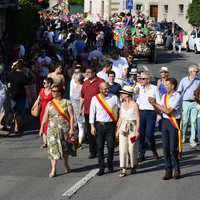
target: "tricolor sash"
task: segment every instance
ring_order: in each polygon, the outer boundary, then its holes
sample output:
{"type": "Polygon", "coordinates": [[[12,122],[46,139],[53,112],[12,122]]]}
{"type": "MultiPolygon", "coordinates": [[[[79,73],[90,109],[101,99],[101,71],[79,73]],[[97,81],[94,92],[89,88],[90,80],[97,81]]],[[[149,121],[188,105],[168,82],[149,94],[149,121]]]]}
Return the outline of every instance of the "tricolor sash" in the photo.
{"type": "MultiPolygon", "coordinates": [[[[176,119],[173,113],[174,112],[172,112],[168,115],[169,119],[176,129],[178,129],[178,145],[179,159],[181,158],[182,154],[182,131],[181,133],[182,125],[182,120],[180,120],[180,129],[179,127],[176,119]]],[[[169,105],[169,98],[168,94],[165,94],[164,100],[164,104],[166,108],[167,108],[171,107],[169,105]]]]}
{"type": "MultiPolygon", "coordinates": [[[[98,101],[105,110],[107,113],[111,118],[115,124],[117,124],[116,117],[116,116],[112,109],[111,108],[101,95],[102,94],[98,94],[97,96],[96,94],[96,97],[98,101]]],[[[115,139],[114,148],[116,148],[119,144],[119,140],[115,135],[115,139]]]]}
{"type": "Polygon", "coordinates": [[[57,99],[53,99],[52,101],[51,99],[51,102],[54,107],[61,116],[70,123],[70,119],[69,116],[60,105],[56,100],[57,99]]]}
{"type": "Polygon", "coordinates": [[[115,114],[111,108],[101,95],[102,94],[98,94],[97,96],[96,94],[96,97],[98,101],[105,110],[107,113],[111,118],[116,125],[117,123],[115,114]]]}

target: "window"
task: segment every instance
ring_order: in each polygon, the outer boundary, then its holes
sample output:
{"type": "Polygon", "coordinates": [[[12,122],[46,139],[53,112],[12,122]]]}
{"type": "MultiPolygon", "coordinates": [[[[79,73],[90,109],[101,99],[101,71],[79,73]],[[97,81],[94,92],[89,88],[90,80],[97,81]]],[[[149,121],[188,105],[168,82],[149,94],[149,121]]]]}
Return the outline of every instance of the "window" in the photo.
{"type": "Polygon", "coordinates": [[[104,16],[104,1],[102,1],[102,12],[104,16]]]}
{"type": "Polygon", "coordinates": [[[184,12],[184,5],[183,4],[179,4],[179,14],[183,14],[184,12]]]}
{"type": "Polygon", "coordinates": [[[168,5],[164,5],[164,13],[166,13],[167,15],[168,11],[168,5]]]}
{"type": "Polygon", "coordinates": [[[141,4],[137,4],[136,6],[136,10],[139,11],[141,11],[142,7],[142,5],[141,4]]]}
{"type": "Polygon", "coordinates": [[[92,1],[90,1],[90,10],[88,11],[92,12],[92,1]]]}

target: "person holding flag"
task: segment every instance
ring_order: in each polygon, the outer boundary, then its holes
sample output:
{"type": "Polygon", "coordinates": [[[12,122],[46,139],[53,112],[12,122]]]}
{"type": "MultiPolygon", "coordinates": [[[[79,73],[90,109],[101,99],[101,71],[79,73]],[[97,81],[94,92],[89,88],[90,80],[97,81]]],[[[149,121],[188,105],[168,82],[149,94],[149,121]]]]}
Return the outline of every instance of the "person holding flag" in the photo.
{"type": "Polygon", "coordinates": [[[114,153],[115,135],[115,131],[117,122],[116,121],[115,108],[116,106],[120,108],[120,104],[121,104],[119,99],[116,95],[112,94],[109,93],[109,88],[107,84],[108,83],[102,82],[99,86],[100,93],[93,97],[91,101],[90,110],[89,121],[91,125],[91,134],[95,136],[96,134],[97,136],[97,147],[98,157],[99,171],[96,175],[100,176],[104,174],[105,165],[104,162],[104,147],[105,141],[107,142],[108,154],[108,170],[109,172],[113,172],[113,161],[114,153]],[[95,129],[94,122],[96,116],[97,127],[95,129]]]}
{"type": "Polygon", "coordinates": [[[163,95],[161,101],[161,105],[158,104],[154,98],[150,97],[148,99],[149,103],[154,106],[154,108],[159,115],[160,111],[164,112],[163,113],[162,134],[163,150],[165,162],[166,170],[165,176],[161,179],[166,180],[168,180],[172,178],[172,170],[171,155],[172,153],[172,158],[173,158],[175,171],[174,176],[175,180],[180,178],[180,170],[179,159],[181,158],[182,150],[182,137],[181,128],[182,124],[181,119],[181,112],[182,104],[183,100],[181,95],[176,91],[177,84],[177,80],[174,78],[168,78],[165,83],[165,86],[167,93],[163,95]],[[177,147],[178,145],[178,149],[177,151],[177,147]]]}

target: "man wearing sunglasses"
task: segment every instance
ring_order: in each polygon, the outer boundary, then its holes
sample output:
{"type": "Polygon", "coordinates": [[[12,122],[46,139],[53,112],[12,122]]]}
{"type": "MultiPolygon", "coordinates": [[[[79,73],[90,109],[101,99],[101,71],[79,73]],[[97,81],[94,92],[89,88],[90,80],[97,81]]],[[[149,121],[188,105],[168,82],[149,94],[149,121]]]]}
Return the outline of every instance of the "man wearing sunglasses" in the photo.
{"type": "Polygon", "coordinates": [[[182,134],[183,136],[182,143],[186,143],[185,142],[187,135],[187,130],[190,118],[191,118],[191,131],[190,142],[190,146],[194,147],[197,146],[195,139],[197,126],[196,122],[198,113],[197,104],[193,98],[194,91],[198,88],[200,88],[200,80],[197,79],[197,78],[199,71],[198,67],[194,65],[193,65],[189,67],[189,76],[183,78],[180,83],[178,88],[178,92],[183,96],[182,113],[182,122],[183,120],[182,134]]]}
{"type": "Polygon", "coordinates": [[[149,103],[148,98],[151,97],[155,99],[157,103],[160,103],[160,93],[157,87],[157,86],[150,84],[151,80],[151,74],[147,72],[143,72],[142,77],[141,75],[140,84],[142,85],[136,86],[140,89],[136,92],[137,100],[137,102],[139,106],[140,114],[140,129],[139,131],[141,135],[141,138],[139,142],[139,157],[138,162],[141,162],[145,160],[145,148],[144,146],[145,132],[147,132],[147,137],[150,143],[150,148],[153,153],[153,156],[156,161],[159,157],[156,151],[156,147],[155,140],[154,132],[156,121],[156,113],[153,106],[149,103]]]}
{"type": "Polygon", "coordinates": [[[137,72],[138,70],[137,64],[134,60],[133,62],[133,57],[132,53],[129,53],[127,57],[128,64],[129,68],[128,69],[127,78],[130,78],[130,73],[132,69],[136,69],[137,72]]]}

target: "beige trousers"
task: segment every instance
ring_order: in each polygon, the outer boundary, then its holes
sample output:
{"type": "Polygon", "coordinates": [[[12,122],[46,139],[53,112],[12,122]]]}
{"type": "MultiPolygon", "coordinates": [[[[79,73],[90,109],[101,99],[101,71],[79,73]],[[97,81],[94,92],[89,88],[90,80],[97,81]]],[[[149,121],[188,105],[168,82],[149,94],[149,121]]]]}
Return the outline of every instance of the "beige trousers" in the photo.
{"type": "Polygon", "coordinates": [[[123,118],[119,131],[119,144],[120,162],[120,167],[128,167],[128,162],[130,157],[131,168],[135,167],[134,166],[137,162],[138,154],[138,150],[139,140],[138,140],[132,144],[130,138],[134,136],[135,135],[136,127],[136,121],[130,120],[124,120],[123,118]]]}

